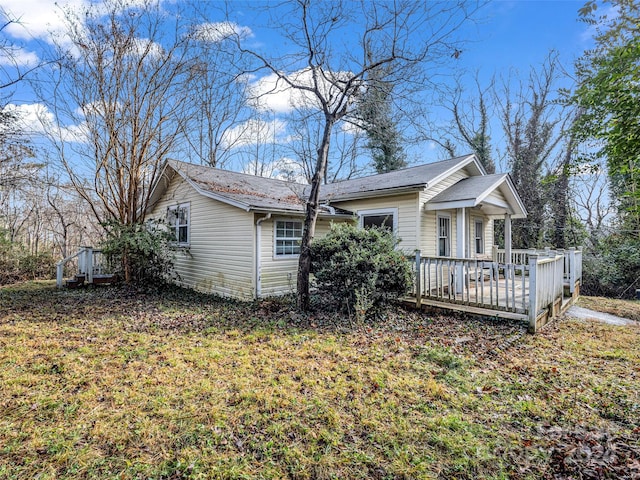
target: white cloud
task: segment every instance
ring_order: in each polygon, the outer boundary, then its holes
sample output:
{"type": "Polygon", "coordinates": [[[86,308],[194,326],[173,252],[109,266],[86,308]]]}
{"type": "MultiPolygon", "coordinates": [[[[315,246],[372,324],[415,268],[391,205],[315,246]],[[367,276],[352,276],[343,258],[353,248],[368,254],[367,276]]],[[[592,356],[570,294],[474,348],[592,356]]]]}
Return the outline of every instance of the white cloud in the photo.
{"type": "Polygon", "coordinates": [[[3,108],[3,112],[14,114],[17,118],[17,128],[23,133],[30,136],[47,135],[51,135],[59,139],[67,142],[82,143],[86,141],[87,136],[84,124],[65,126],[58,126],[55,120],[55,116],[45,105],[38,103],[22,105],[8,104],[3,108]]]}
{"type": "Polygon", "coordinates": [[[159,58],[163,56],[164,50],[160,44],[153,42],[148,39],[144,38],[137,38],[133,43],[131,49],[132,56],[141,56],[145,55],[149,58],[159,58]]]}
{"type": "MultiPolygon", "coordinates": [[[[297,108],[308,108],[319,107],[317,99],[313,93],[303,89],[292,88],[287,81],[275,73],[271,73],[254,81],[250,85],[249,93],[252,106],[261,111],[272,111],[278,113],[288,113],[297,108]]],[[[320,81],[319,87],[324,98],[340,100],[340,93],[336,84],[341,80],[349,77],[350,72],[324,72],[324,76],[319,75],[320,81]],[[324,80],[326,76],[330,80],[324,80]]],[[[312,71],[309,67],[287,75],[287,79],[293,84],[309,87],[314,85],[312,71]]]]}
{"type": "Polygon", "coordinates": [[[260,119],[252,119],[225,132],[222,142],[226,148],[269,143],[283,141],[283,136],[286,132],[286,122],[276,119],[267,121],[260,119]]]}
{"type": "Polygon", "coordinates": [[[69,0],[65,1],[43,0],[2,0],[2,9],[8,14],[9,18],[16,21],[7,26],[5,32],[15,38],[29,40],[34,37],[49,41],[52,34],[56,35],[64,29],[63,9],[69,7],[75,9],[85,8],[91,3],[87,0],[69,0]]]}
{"type": "Polygon", "coordinates": [[[248,27],[244,26],[240,26],[233,22],[213,22],[198,25],[195,29],[194,34],[196,39],[203,41],[214,42],[220,42],[231,37],[237,37],[242,40],[248,38],[253,37],[253,31],[248,27]]]}
{"type": "Polygon", "coordinates": [[[39,56],[35,53],[19,47],[18,48],[6,49],[0,50],[0,66],[23,67],[29,67],[37,65],[39,62],[39,56]]]}

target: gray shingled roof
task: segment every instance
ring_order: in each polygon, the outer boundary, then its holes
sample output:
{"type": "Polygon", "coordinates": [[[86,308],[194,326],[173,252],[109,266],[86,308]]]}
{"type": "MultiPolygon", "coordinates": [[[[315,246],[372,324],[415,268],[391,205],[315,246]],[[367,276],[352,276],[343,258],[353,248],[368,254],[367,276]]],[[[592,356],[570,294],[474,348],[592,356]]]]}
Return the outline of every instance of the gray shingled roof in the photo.
{"type": "MultiPolygon", "coordinates": [[[[198,165],[173,160],[169,160],[168,164],[202,194],[222,200],[247,210],[259,210],[292,212],[304,212],[304,204],[309,192],[309,186],[301,184],[198,165]]],[[[463,165],[475,164],[473,155],[467,155],[446,160],[371,176],[358,178],[321,186],[321,202],[328,202],[373,195],[380,193],[411,189],[422,189],[463,165]]],[[[350,214],[350,212],[337,210],[337,214],[350,214]]]]}
{"type": "Polygon", "coordinates": [[[305,185],[252,175],[182,162],[170,160],[169,164],[203,194],[207,194],[224,199],[241,208],[263,210],[277,210],[297,212],[304,212],[305,185]]]}
{"type": "Polygon", "coordinates": [[[423,188],[449,171],[458,168],[460,164],[466,161],[471,163],[473,156],[467,155],[446,160],[398,170],[387,173],[347,180],[322,186],[321,197],[326,201],[335,201],[347,198],[357,197],[369,193],[398,189],[423,188]]]}
{"type": "Polygon", "coordinates": [[[469,177],[461,180],[437,195],[430,200],[429,203],[437,203],[472,200],[477,198],[499,183],[507,177],[507,174],[495,174],[491,175],[469,177]]]}

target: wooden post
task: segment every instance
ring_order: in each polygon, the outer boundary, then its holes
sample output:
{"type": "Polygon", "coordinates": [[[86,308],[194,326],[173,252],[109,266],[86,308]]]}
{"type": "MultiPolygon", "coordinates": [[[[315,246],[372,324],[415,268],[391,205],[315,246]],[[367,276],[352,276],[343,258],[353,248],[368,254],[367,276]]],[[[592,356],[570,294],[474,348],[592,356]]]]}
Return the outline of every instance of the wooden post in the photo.
{"type": "Polygon", "coordinates": [[[418,248],[415,251],[415,260],[416,276],[415,280],[416,298],[416,308],[421,308],[422,291],[421,290],[421,252],[418,248]]]}
{"type": "Polygon", "coordinates": [[[93,283],[93,250],[91,247],[87,247],[85,251],[86,257],[86,278],[88,283],[91,284],[93,283]]]}
{"type": "Polygon", "coordinates": [[[512,263],[511,257],[512,251],[512,232],[511,215],[507,213],[505,216],[505,264],[512,263]]]}
{"type": "Polygon", "coordinates": [[[56,284],[57,288],[62,288],[63,284],[63,275],[64,263],[65,262],[61,261],[57,263],[56,268],[56,284]]]}
{"type": "Polygon", "coordinates": [[[577,271],[576,264],[576,251],[575,247],[571,247],[568,252],[569,264],[569,290],[572,296],[575,290],[576,276],[577,271]]]}
{"type": "Polygon", "coordinates": [[[492,261],[496,263],[498,262],[498,247],[497,245],[493,245],[492,248],[492,261]]]}
{"type": "MultiPolygon", "coordinates": [[[[466,230],[466,207],[458,208],[456,214],[456,255],[457,259],[461,259],[466,258],[465,252],[466,252],[465,246],[467,237],[466,230]]],[[[464,289],[464,273],[462,263],[455,262],[456,280],[455,284],[456,293],[463,293],[464,289]]]]}
{"type": "Polygon", "coordinates": [[[537,299],[537,263],[538,255],[535,253],[529,253],[529,307],[528,311],[529,323],[529,330],[532,334],[536,332],[537,306],[536,307],[537,299]]]}

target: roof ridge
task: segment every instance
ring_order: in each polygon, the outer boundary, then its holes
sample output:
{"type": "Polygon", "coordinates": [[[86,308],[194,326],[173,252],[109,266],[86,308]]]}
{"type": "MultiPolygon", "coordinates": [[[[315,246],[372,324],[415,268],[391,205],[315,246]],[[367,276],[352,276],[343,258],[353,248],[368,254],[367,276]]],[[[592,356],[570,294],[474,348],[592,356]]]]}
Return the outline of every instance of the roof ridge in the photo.
{"type": "Polygon", "coordinates": [[[186,165],[190,167],[206,168],[206,169],[223,172],[239,176],[250,177],[254,179],[262,179],[266,181],[271,181],[276,182],[287,185],[299,185],[306,188],[309,184],[299,183],[297,182],[284,180],[276,178],[268,177],[242,172],[215,167],[208,165],[201,165],[174,159],[172,158],[167,158],[168,161],[186,165]]]}
{"type": "Polygon", "coordinates": [[[456,163],[454,161],[458,162],[473,155],[472,153],[463,155],[433,162],[423,163],[419,165],[415,165],[382,173],[377,173],[363,176],[359,177],[351,178],[331,183],[326,185],[342,184],[348,182],[370,178],[396,174],[400,172],[405,172],[409,170],[427,167],[431,167],[438,164],[448,162],[456,163]]]}

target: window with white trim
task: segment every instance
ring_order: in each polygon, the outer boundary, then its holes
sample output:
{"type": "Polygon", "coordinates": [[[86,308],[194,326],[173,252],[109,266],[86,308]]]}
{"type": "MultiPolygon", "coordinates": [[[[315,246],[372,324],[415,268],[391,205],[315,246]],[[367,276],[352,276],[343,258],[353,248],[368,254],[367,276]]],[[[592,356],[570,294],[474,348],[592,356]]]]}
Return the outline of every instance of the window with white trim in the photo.
{"type": "Polygon", "coordinates": [[[390,209],[364,210],[358,211],[360,222],[360,226],[363,228],[385,228],[395,233],[397,227],[396,223],[397,217],[397,208],[390,209]]]}
{"type": "Polygon", "coordinates": [[[451,250],[451,244],[450,240],[451,236],[451,218],[448,216],[444,216],[440,215],[437,217],[438,225],[438,256],[446,257],[450,256],[451,250]]]}
{"type": "Polygon", "coordinates": [[[167,208],[167,222],[170,232],[172,232],[177,244],[185,246],[190,244],[190,204],[188,203],[172,206],[167,208]]]}
{"type": "Polygon", "coordinates": [[[474,233],[475,243],[475,253],[479,255],[484,254],[484,228],[483,221],[477,218],[475,221],[474,233]]]}
{"type": "Polygon", "coordinates": [[[278,257],[294,256],[300,254],[303,226],[303,222],[296,220],[277,220],[275,223],[275,256],[278,257]]]}

